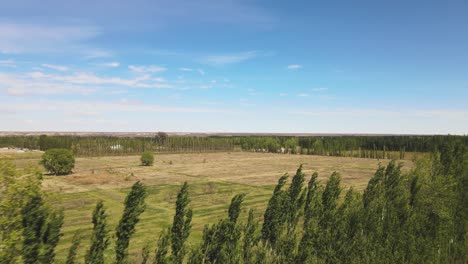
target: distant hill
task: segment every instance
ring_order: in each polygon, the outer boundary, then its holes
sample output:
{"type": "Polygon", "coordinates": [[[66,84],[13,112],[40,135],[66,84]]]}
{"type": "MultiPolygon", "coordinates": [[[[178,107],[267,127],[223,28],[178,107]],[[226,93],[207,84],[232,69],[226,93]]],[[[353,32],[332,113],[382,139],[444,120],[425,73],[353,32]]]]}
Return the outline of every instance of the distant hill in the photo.
{"type": "MultiPolygon", "coordinates": [[[[332,136],[399,136],[410,135],[411,134],[370,134],[351,133],[347,134],[343,133],[260,133],[216,132],[164,132],[170,136],[193,136],[197,137],[218,136],[292,136],[325,136],[323,137],[332,136]]],[[[152,137],[157,135],[158,131],[154,132],[67,132],[45,131],[0,131],[0,137],[5,136],[36,136],[40,135],[57,136],[104,136],[127,137],[152,137]]]]}

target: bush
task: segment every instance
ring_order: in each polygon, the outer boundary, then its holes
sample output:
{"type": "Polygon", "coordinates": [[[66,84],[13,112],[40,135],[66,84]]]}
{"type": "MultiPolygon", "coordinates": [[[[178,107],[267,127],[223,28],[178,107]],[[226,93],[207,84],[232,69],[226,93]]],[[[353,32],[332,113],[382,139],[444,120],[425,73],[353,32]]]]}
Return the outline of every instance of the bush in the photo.
{"type": "Polygon", "coordinates": [[[74,167],[75,162],[75,158],[73,152],[67,149],[49,149],[42,155],[42,159],[40,163],[43,165],[46,170],[53,174],[58,175],[65,175],[70,173],[74,167]]]}
{"type": "Polygon", "coordinates": [[[148,151],[144,151],[141,156],[141,164],[144,166],[152,166],[154,162],[154,156],[152,152],[148,151]]]}

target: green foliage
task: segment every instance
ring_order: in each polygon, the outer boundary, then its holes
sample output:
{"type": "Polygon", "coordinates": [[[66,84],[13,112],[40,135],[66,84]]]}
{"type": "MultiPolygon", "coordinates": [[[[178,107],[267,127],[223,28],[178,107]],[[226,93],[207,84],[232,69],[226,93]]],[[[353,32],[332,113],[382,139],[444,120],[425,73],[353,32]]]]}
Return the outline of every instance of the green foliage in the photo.
{"type": "Polygon", "coordinates": [[[115,245],[116,259],[115,263],[120,264],[128,262],[128,248],[131,236],[135,233],[136,224],[139,222],[140,216],[145,210],[145,199],[147,195],[146,190],[142,183],[138,181],[132,187],[124,202],[125,208],[116,230],[116,236],[117,240],[115,245]]]}
{"type": "Polygon", "coordinates": [[[245,196],[244,194],[233,196],[228,212],[228,218],[220,220],[218,223],[211,226],[205,226],[203,234],[203,240],[201,246],[202,259],[204,259],[206,263],[239,263],[242,258],[240,243],[241,235],[241,227],[239,226],[237,221],[240,213],[243,200],[245,196]]]}
{"type": "Polygon", "coordinates": [[[154,162],[154,157],[153,152],[149,151],[144,151],[142,154],[140,159],[142,167],[143,166],[152,166],[154,162]]]}
{"type": "Polygon", "coordinates": [[[149,244],[146,244],[142,249],[142,254],[141,252],[142,257],[141,264],[146,264],[148,261],[150,253],[150,248],[149,244]]]}
{"type": "MultiPolygon", "coordinates": [[[[209,136],[205,137],[187,136],[169,136],[165,133],[160,132],[151,137],[81,136],[10,136],[0,137],[0,147],[11,147],[46,150],[53,148],[63,148],[70,149],[78,156],[99,156],[139,154],[146,150],[157,152],[193,152],[231,151],[238,150],[267,152],[276,153],[282,150],[286,153],[296,153],[312,155],[342,156],[366,158],[375,158],[404,159],[407,152],[431,152],[435,150],[446,153],[445,146],[468,146],[468,136],[439,135],[429,136],[303,136],[299,137],[281,136],[209,136]]],[[[448,147],[449,152],[452,147],[448,147]]]]}
{"type": "Polygon", "coordinates": [[[107,224],[107,215],[105,211],[104,205],[102,201],[99,201],[96,206],[93,212],[92,220],[93,226],[93,230],[91,240],[91,245],[85,257],[85,264],[104,264],[104,252],[110,244],[109,239],[107,224]]]}
{"type": "Polygon", "coordinates": [[[74,155],[72,151],[67,149],[49,149],[43,154],[42,159],[40,163],[43,165],[46,170],[55,175],[65,175],[70,173],[74,167],[75,161],[74,155]]]}
{"type": "Polygon", "coordinates": [[[281,233],[281,227],[285,224],[286,218],[286,206],[284,202],[286,194],[282,189],[287,182],[288,176],[284,175],[279,179],[272,196],[269,201],[266,209],[264,215],[264,220],[262,228],[262,238],[265,242],[269,243],[274,246],[281,233]]]}
{"type": "Polygon", "coordinates": [[[24,209],[30,201],[31,197],[39,196],[43,195],[40,189],[41,181],[41,176],[35,169],[29,169],[25,171],[18,171],[12,162],[0,159],[0,248],[0,263],[14,263],[18,262],[19,256],[22,255],[23,233],[23,217],[24,209]]]}
{"type": "Polygon", "coordinates": [[[24,263],[53,263],[55,255],[54,251],[59,241],[60,235],[61,237],[60,229],[63,223],[63,211],[54,212],[46,203],[40,193],[31,197],[27,204],[23,207],[21,212],[22,216],[23,240],[22,255],[24,263]]]}
{"type": "Polygon", "coordinates": [[[153,263],[156,264],[164,264],[169,263],[169,259],[168,254],[170,243],[170,234],[171,230],[169,229],[162,232],[159,237],[156,249],[154,261],[153,263]]]}
{"type": "Polygon", "coordinates": [[[252,209],[249,212],[248,219],[243,231],[244,231],[243,244],[243,259],[244,263],[254,263],[255,258],[255,250],[257,246],[260,239],[259,234],[257,234],[258,228],[258,223],[259,222],[254,219],[254,213],[252,209]]]}
{"type": "Polygon", "coordinates": [[[43,209],[44,203],[42,197],[39,195],[35,195],[37,196],[32,197],[22,210],[23,236],[24,239],[22,253],[24,263],[36,263],[40,256],[40,252],[42,244],[41,238],[42,236],[42,230],[44,226],[46,221],[46,217],[45,213],[43,209]]]}
{"type": "Polygon", "coordinates": [[[79,246],[81,242],[81,237],[79,233],[80,232],[76,232],[73,237],[72,240],[72,244],[70,248],[69,249],[66,261],[66,264],[74,264],[77,262],[76,259],[77,251],[79,246]]]}
{"type": "Polygon", "coordinates": [[[190,201],[188,197],[188,186],[187,182],[185,182],[177,196],[176,209],[171,230],[171,246],[173,258],[173,263],[182,263],[185,255],[185,243],[190,233],[192,216],[192,209],[187,208],[190,201]]]}
{"type": "Polygon", "coordinates": [[[43,263],[53,263],[55,256],[54,250],[58,244],[60,237],[63,235],[60,230],[63,224],[64,216],[63,211],[52,212],[52,211],[47,214],[49,215],[45,226],[45,230],[43,230],[42,239],[43,247],[41,256],[40,261],[43,263]]]}

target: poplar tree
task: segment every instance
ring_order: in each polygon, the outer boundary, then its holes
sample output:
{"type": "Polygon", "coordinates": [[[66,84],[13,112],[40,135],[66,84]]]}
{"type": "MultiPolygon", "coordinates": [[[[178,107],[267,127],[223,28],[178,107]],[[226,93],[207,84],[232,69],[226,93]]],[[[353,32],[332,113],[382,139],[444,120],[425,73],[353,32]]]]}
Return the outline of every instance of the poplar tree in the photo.
{"type": "Polygon", "coordinates": [[[169,263],[169,259],[167,255],[170,243],[170,229],[167,229],[161,233],[159,238],[158,241],[156,249],[154,261],[153,263],[156,264],[164,264],[169,263]]]}
{"type": "Polygon", "coordinates": [[[43,208],[44,203],[43,199],[40,195],[36,195],[31,198],[22,210],[23,241],[22,255],[24,264],[31,264],[36,263],[40,256],[40,252],[42,244],[42,232],[43,228],[46,223],[46,214],[43,208]]]}
{"type": "Polygon", "coordinates": [[[266,209],[264,215],[264,220],[261,233],[262,233],[262,239],[267,242],[274,246],[281,233],[281,226],[285,223],[286,219],[286,212],[284,211],[285,207],[284,203],[285,195],[284,191],[282,189],[286,182],[289,176],[285,175],[279,179],[272,196],[269,201],[266,209]]]}
{"type": "Polygon", "coordinates": [[[117,264],[128,263],[128,248],[131,236],[134,234],[136,225],[139,222],[140,216],[145,210],[145,199],[147,194],[145,188],[142,183],[138,181],[132,187],[124,202],[125,206],[123,214],[116,229],[116,235],[117,239],[115,247],[116,257],[115,263],[117,264]]]}
{"type": "Polygon", "coordinates": [[[289,189],[289,197],[288,201],[289,205],[288,212],[288,235],[294,234],[296,227],[297,223],[302,215],[302,211],[305,200],[305,194],[306,194],[303,190],[303,185],[305,176],[302,170],[302,165],[300,165],[292,179],[291,185],[289,189]]]}
{"type": "Polygon", "coordinates": [[[253,208],[249,210],[248,218],[247,222],[244,228],[243,247],[243,259],[244,263],[253,263],[254,257],[254,249],[257,245],[260,238],[259,237],[257,233],[258,225],[258,221],[254,220],[254,215],[253,208]]]}
{"type": "Polygon", "coordinates": [[[241,230],[237,223],[238,218],[241,210],[241,205],[245,196],[244,194],[240,194],[233,197],[228,211],[228,218],[220,220],[218,223],[211,226],[205,226],[203,234],[203,239],[201,247],[201,251],[206,263],[237,263],[241,262],[242,256],[240,250],[240,246],[241,230]]]}
{"type": "Polygon", "coordinates": [[[316,255],[316,243],[318,243],[319,230],[318,229],[318,220],[322,210],[321,199],[321,193],[320,186],[317,179],[319,174],[315,171],[308,183],[306,199],[305,201],[304,214],[303,233],[298,249],[297,257],[296,262],[301,263],[307,263],[312,257],[316,255]]]}
{"type": "Polygon", "coordinates": [[[151,245],[147,244],[142,248],[141,256],[142,254],[142,257],[141,264],[146,264],[149,258],[150,254],[150,246],[151,245]]]}
{"type": "Polygon", "coordinates": [[[49,216],[45,225],[42,236],[42,250],[40,260],[40,262],[45,263],[54,263],[55,254],[54,250],[58,244],[59,240],[62,235],[61,231],[60,231],[63,224],[64,216],[63,211],[51,212],[51,209],[47,208],[49,216]]]}
{"type": "Polygon", "coordinates": [[[102,200],[97,203],[95,208],[93,212],[92,220],[93,226],[93,231],[91,239],[91,245],[85,257],[85,264],[104,264],[104,252],[110,244],[108,235],[109,231],[107,227],[107,220],[108,216],[106,213],[104,205],[102,200]]]}
{"type": "Polygon", "coordinates": [[[322,194],[322,211],[319,219],[318,226],[320,230],[319,242],[315,244],[317,248],[317,252],[319,257],[323,258],[327,263],[337,263],[337,258],[336,253],[331,247],[335,241],[333,237],[334,236],[333,232],[337,221],[336,216],[336,210],[339,196],[341,192],[340,182],[341,178],[337,172],[333,172],[328,181],[322,194]]]}
{"type": "Polygon", "coordinates": [[[77,251],[79,246],[81,242],[81,238],[79,232],[76,232],[73,237],[72,240],[72,244],[70,248],[69,249],[66,261],[65,263],[68,264],[75,264],[76,260],[77,251]]]}
{"type": "Polygon", "coordinates": [[[192,210],[188,206],[190,202],[188,195],[188,186],[187,182],[185,182],[178,194],[176,204],[176,209],[171,230],[171,246],[173,259],[175,263],[182,263],[185,255],[185,243],[190,233],[192,216],[192,210]]]}

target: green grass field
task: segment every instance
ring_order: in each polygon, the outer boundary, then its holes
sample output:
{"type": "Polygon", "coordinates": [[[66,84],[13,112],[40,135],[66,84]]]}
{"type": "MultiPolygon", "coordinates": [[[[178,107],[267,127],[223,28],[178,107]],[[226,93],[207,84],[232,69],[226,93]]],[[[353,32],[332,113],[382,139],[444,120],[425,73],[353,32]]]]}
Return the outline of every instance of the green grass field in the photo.
{"type": "MultiPolygon", "coordinates": [[[[65,208],[65,221],[63,229],[64,234],[57,248],[57,261],[60,263],[64,261],[73,236],[77,231],[84,238],[78,254],[83,256],[89,243],[92,212],[97,201],[103,200],[110,216],[109,223],[113,234],[122,213],[124,199],[130,187],[135,181],[140,180],[146,185],[148,190],[147,207],[137,228],[136,235],[131,239],[130,251],[134,258],[138,258],[142,247],[148,243],[154,248],[159,235],[172,221],[176,196],[181,184],[186,180],[190,185],[191,206],[194,212],[192,232],[188,243],[195,243],[199,241],[205,224],[215,223],[220,217],[225,217],[230,200],[235,194],[243,193],[247,195],[244,204],[242,218],[246,217],[246,212],[251,208],[255,209],[258,220],[262,219],[265,206],[279,177],[286,173],[293,175],[300,164],[304,165],[304,171],[308,178],[315,171],[319,171],[319,178],[323,183],[334,170],[341,173],[343,186],[362,190],[377,168],[379,163],[385,164],[389,161],[368,159],[258,153],[234,152],[228,153],[179,154],[156,155],[154,167],[139,166],[139,156],[77,158],[73,174],[66,176],[44,176],[43,187],[57,198],[57,206],[65,208]]],[[[25,154],[26,156],[17,154],[13,157],[18,168],[38,163],[40,155],[25,154]]],[[[409,170],[413,164],[409,161],[403,161],[405,170],[409,170]]],[[[113,243],[108,251],[108,256],[112,255],[113,243]]]]}

